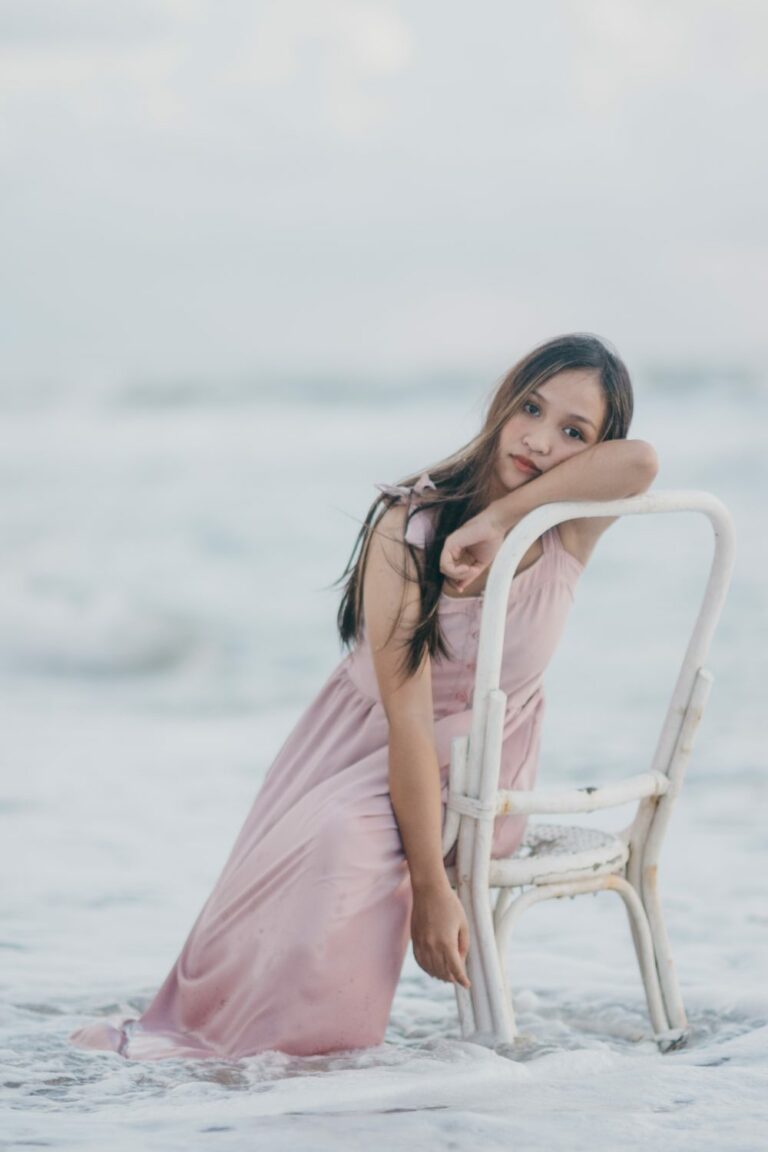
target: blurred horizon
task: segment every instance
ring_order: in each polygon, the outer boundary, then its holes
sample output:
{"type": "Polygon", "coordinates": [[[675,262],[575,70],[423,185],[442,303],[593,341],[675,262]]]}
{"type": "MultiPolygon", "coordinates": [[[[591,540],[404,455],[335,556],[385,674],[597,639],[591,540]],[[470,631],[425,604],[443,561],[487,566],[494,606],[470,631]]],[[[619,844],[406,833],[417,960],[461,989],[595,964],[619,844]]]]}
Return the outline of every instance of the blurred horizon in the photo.
{"type": "MultiPolygon", "coordinates": [[[[477,405],[489,401],[513,360],[501,367],[449,365],[385,371],[371,367],[365,372],[292,370],[278,367],[228,373],[96,373],[80,375],[46,374],[17,378],[0,376],[0,410],[6,412],[62,405],[105,406],[119,410],[241,406],[247,408],[267,403],[296,404],[365,405],[397,402],[418,404],[431,398],[477,405]]],[[[768,374],[763,365],[655,359],[628,365],[637,402],[645,393],[712,393],[724,387],[744,397],[768,395],[768,374]]]]}

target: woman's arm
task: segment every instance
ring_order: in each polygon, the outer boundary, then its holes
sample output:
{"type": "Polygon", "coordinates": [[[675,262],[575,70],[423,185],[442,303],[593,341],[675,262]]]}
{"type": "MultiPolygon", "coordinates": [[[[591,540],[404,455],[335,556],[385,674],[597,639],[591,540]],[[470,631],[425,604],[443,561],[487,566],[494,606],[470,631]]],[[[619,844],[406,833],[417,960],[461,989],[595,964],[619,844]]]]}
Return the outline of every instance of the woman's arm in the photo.
{"type": "MultiPolygon", "coordinates": [[[[489,505],[492,515],[506,534],[529,511],[544,504],[558,501],[613,500],[637,494],[650,486],[658,471],[658,461],[654,448],[644,440],[620,440],[602,441],[573,455],[555,467],[534,478],[489,505]]],[[[565,522],[585,530],[585,535],[591,536],[589,517],[565,522]]],[[[615,517],[597,518],[603,530],[615,517]]]]}
{"type": "Polygon", "coordinates": [[[470,986],[463,963],[470,943],[463,906],[449,884],[442,857],[442,819],[439,766],[434,741],[434,716],[431,680],[431,663],[428,653],[417,673],[404,679],[400,667],[408,637],[421,611],[419,585],[400,576],[406,564],[413,574],[413,562],[403,543],[405,509],[396,505],[385,513],[374,530],[367,558],[363,590],[363,607],[366,630],[383,705],[389,723],[389,782],[391,799],[409,867],[414,900],[411,930],[415,956],[421,967],[434,976],[470,986]],[[393,633],[392,627],[402,609],[402,616],[393,633]]]}
{"type": "MultiPolygon", "coordinates": [[[[560,501],[611,500],[638,494],[648,488],[657,474],[658,462],[655,450],[649,443],[641,440],[614,440],[601,442],[575,454],[553,468],[530,480],[493,502],[447,538],[441,556],[440,568],[461,590],[490,565],[509,531],[528,513],[543,504],[560,501]]],[[[564,547],[583,563],[587,561],[600,535],[617,518],[613,517],[576,518],[560,523],[559,530],[564,547]]]]}

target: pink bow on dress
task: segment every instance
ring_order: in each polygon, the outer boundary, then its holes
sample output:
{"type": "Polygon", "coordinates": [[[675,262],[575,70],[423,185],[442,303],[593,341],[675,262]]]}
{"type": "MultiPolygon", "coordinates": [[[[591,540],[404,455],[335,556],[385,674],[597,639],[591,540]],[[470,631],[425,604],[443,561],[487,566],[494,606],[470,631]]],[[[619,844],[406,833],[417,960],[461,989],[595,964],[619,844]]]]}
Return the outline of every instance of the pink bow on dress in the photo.
{"type": "Polygon", "coordinates": [[[436,489],[436,486],[427,472],[424,472],[412,487],[406,486],[399,486],[380,483],[376,483],[375,487],[385,494],[393,496],[398,496],[405,500],[409,500],[412,494],[421,495],[426,488],[436,489]]]}
{"type": "MultiPolygon", "coordinates": [[[[427,507],[422,506],[412,513],[409,518],[405,533],[405,541],[425,549],[433,534],[433,524],[427,507]]],[[[409,503],[413,495],[420,496],[427,489],[436,489],[437,487],[431,479],[428,473],[424,472],[413,486],[400,486],[377,483],[376,487],[385,494],[401,498],[399,503],[409,503]]]]}

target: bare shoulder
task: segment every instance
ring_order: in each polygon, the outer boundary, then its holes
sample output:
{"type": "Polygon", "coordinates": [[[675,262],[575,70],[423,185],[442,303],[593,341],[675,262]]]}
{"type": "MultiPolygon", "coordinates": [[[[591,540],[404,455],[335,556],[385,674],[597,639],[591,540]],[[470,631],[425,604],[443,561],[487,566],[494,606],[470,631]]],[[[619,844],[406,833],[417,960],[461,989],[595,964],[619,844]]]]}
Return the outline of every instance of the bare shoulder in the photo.
{"type": "Polygon", "coordinates": [[[394,621],[405,611],[405,622],[413,624],[418,617],[420,594],[414,564],[404,543],[404,532],[407,508],[397,505],[386,510],[374,524],[367,543],[362,591],[365,618],[368,624],[369,636],[374,646],[383,641],[394,621]]]}
{"type": "Polygon", "coordinates": [[[403,504],[395,504],[386,509],[376,521],[373,527],[372,537],[382,540],[389,540],[397,542],[401,542],[403,538],[403,531],[407,518],[407,506],[403,504]]]}
{"type": "MultiPolygon", "coordinates": [[[[611,478],[613,491],[605,495],[604,500],[620,499],[633,495],[639,495],[650,487],[658,471],[658,458],[652,444],[642,440],[624,440],[609,442],[617,447],[621,446],[622,459],[614,464],[614,471],[611,478]]],[[[560,523],[558,529],[563,547],[581,563],[586,564],[602,534],[614,523],[617,516],[578,518],[560,523]]]]}
{"type": "Polygon", "coordinates": [[[407,551],[404,546],[404,534],[407,510],[405,506],[395,505],[385,511],[373,525],[368,540],[365,569],[364,588],[373,587],[379,588],[383,585],[388,595],[392,594],[399,581],[394,581],[390,573],[393,566],[401,569],[406,559],[407,551]]]}
{"type": "Polygon", "coordinates": [[[417,673],[404,674],[404,653],[421,615],[421,595],[414,564],[404,543],[404,528],[407,512],[406,506],[395,505],[385,511],[376,523],[370,537],[363,582],[363,612],[370,649],[382,704],[389,723],[401,721],[420,724],[431,731],[433,712],[430,657],[426,652],[417,673]]]}

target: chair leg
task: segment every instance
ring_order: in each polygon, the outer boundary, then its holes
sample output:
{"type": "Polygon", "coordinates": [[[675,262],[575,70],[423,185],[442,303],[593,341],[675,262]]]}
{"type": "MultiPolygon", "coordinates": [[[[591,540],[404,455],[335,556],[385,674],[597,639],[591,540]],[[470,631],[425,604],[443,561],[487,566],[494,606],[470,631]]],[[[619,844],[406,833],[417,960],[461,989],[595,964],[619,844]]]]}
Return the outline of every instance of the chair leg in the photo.
{"type": "Polygon", "coordinates": [[[643,869],[642,901],[650,929],[658,973],[667,1015],[672,1028],[684,1032],[688,1030],[688,1023],[673,961],[659,897],[656,866],[650,866],[643,869]]]}
{"type": "Polygon", "coordinates": [[[470,1038],[475,1031],[474,1013],[470,991],[458,983],[454,983],[454,988],[462,1038],[466,1039],[470,1038]]]}
{"type": "Polygon", "coordinates": [[[469,928],[470,944],[466,967],[471,984],[469,991],[457,987],[456,996],[463,1037],[479,1044],[493,1046],[496,1042],[511,1039],[514,1034],[514,1023],[504,999],[503,979],[496,948],[491,908],[491,891],[487,884],[481,883],[471,867],[464,866],[466,861],[474,862],[476,827],[469,825],[460,829],[457,850],[456,874],[457,878],[456,890],[465,912],[469,928]]]}
{"type": "Polygon", "coordinates": [[[624,877],[610,876],[605,878],[606,886],[617,892],[622,898],[629,918],[655,1039],[661,1050],[666,1051],[683,1043],[686,1035],[685,1031],[671,1021],[668,1016],[657,967],[655,941],[645,908],[635,888],[624,877]]]}
{"type": "MultiPolygon", "coordinates": [[[[627,907],[629,925],[633,944],[638,964],[642,974],[643,959],[643,955],[641,938],[634,918],[627,907]]],[[[631,887],[639,897],[642,904],[642,894],[639,890],[637,885],[634,881],[631,869],[627,868],[624,877],[631,887]]]]}
{"type": "Polygon", "coordinates": [[[497,927],[501,921],[512,901],[512,890],[509,888],[500,888],[496,900],[494,910],[494,926],[497,927]]]}
{"type": "Polygon", "coordinates": [[[462,1038],[469,1039],[478,1031],[478,1018],[482,1019],[484,1006],[482,1002],[482,966],[474,948],[475,926],[470,894],[466,884],[459,884],[456,889],[466,913],[470,936],[470,947],[466,962],[466,968],[470,981],[470,989],[466,989],[458,984],[454,984],[455,993],[462,1038]]]}
{"type": "Polygon", "coordinates": [[[460,840],[457,858],[457,879],[456,890],[465,912],[469,929],[470,945],[465,967],[470,980],[470,989],[465,989],[459,985],[454,985],[461,1030],[463,1039],[471,1040],[478,1036],[485,1035],[490,1029],[491,1017],[489,1001],[486,990],[483,965],[471,883],[461,865],[463,844],[460,840]]]}
{"type": "MultiPolygon", "coordinates": [[[[475,1007],[473,1002],[472,989],[467,989],[458,983],[454,983],[454,989],[462,1039],[469,1039],[476,1031],[475,1007]]],[[[469,956],[466,967],[471,980],[469,956]]],[[[468,919],[471,927],[471,920],[468,915],[468,919]]]]}
{"type": "Polygon", "coordinates": [[[495,903],[493,916],[494,932],[495,941],[504,988],[504,992],[509,1005],[513,1023],[516,1033],[516,1026],[514,1020],[514,1012],[512,998],[508,982],[506,968],[506,953],[504,943],[504,934],[502,928],[503,919],[512,902],[512,894],[510,888],[504,888],[499,890],[495,903]]]}
{"type": "Polygon", "coordinates": [[[569,897],[605,889],[614,890],[620,895],[626,908],[632,933],[655,1039],[663,1052],[684,1042],[685,1032],[675,1025],[671,1026],[667,1016],[657,968],[653,937],[643,904],[633,886],[623,877],[616,875],[607,875],[593,880],[564,882],[533,888],[497,909],[496,939],[500,954],[504,955],[509,930],[524,911],[541,900],[569,897]]]}
{"type": "MultiPolygon", "coordinates": [[[[454,989],[462,1038],[481,1042],[480,1037],[491,1037],[489,1032],[478,1029],[476,1021],[482,1010],[488,1018],[491,1014],[491,1009],[485,992],[482,959],[478,954],[471,964],[468,957],[467,968],[472,984],[469,990],[456,983],[454,989]],[[481,1010],[480,1001],[481,997],[484,1001],[481,1010]],[[476,1005],[480,1011],[476,1011],[476,1005]]],[[[499,964],[505,995],[510,1005],[511,1022],[514,1036],[514,1015],[507,985],[502,955],[499,955],[499,964]]],[[[494,914],[494,928],[496,923],[496,913],[500,906],[502,896],[508,895],[507,890],[500,890],[497,896],[494,914]]]]}
{"type": "Polygon", "coordinates": [[[507,983],[505,960],[508,950],[508,941],[511,928],[525,911],[540,901],[558,894],[548,891],[543,887],[534,887],[520,892],[514,899],[510,889],[502,889],[496,904],[494,919],[496,947],[501,971],[503,976],[506,997],[513,1029],[513,1038],[518,1035],[514,1012],[512,995],[507,983]]]}
{"type": "Polygon", "coordinates": [[[474,966],[481,971],[480,987],[475,988],[475,978],[470,976],[473,982],[472,989],[476,1020],[490,1020],[490,1029],[476,1032],[475,1037],[476,1042],[494,1045],[499,1042],[511,1042],[516,1036],[514,1012],[507,988],[504,970],[503,957],[499,952],[491,903],[490,889],[485,888],[483,892],[473,892],[473,907],[475,930],[475,949],[480,963],[474,966]]]}

